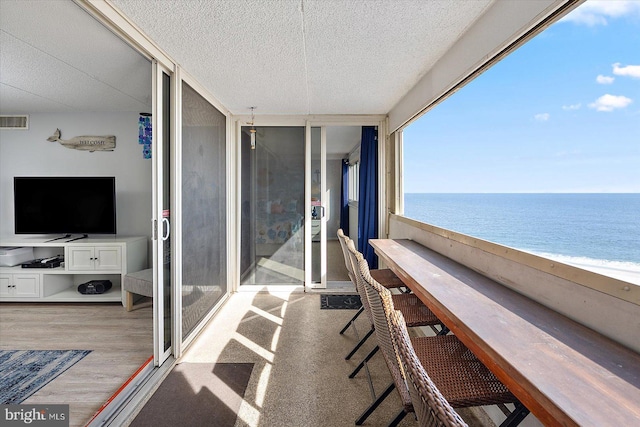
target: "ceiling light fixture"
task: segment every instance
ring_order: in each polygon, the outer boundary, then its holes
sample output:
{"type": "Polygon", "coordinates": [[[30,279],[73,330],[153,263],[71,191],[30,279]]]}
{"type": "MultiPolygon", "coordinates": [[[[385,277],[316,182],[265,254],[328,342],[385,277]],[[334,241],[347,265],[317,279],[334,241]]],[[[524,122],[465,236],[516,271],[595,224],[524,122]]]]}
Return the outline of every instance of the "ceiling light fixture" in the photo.
{"type": "Polygon", "coordinates": [[[256,145],[256,130],[254,126],[254,111],[257,107],[250,107],[251,113],[251,127],[249,131],[250,133],[251,149],[255,151],[256,145]]]}

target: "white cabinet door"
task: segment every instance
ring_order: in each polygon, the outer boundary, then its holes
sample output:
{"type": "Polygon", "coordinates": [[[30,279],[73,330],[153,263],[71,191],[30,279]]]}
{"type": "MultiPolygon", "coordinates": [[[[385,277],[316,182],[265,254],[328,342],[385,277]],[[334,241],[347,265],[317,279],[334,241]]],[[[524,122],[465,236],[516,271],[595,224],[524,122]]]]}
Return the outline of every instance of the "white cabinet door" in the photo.
{"type": "Polygon", "coordinates": [[[69,246],[65,260],[68,271],[89,271],[94,270],[94,247],[77,246],[75,247],[69,246]]]}
{"type": "Polygon", "coordinates": [[[122,250],[120,246],[69,246],[65,261],[69,271],[120,271],[122,267],[122,250]]]}
{"type": "Polygon", "coordinates": [[[10,274],[0,274],[0,297],[7,297],[12,295],[10,291],[12,290],[12,275],[10,274]]]}
{"type": "Polygon", "coordinates": [[[15,292],[14,297],[40,297],[40,284],[39,275],[35,274],[13,274],[13,283],[15,292]]]}
{"type": "Polygon", "coordinates": [[[37,274],[0,274],[0,297],[16,298],[33,297],[40,297],[40,276],[37,274]]]}
{"type": "Polygon", "coordinates": [[[105,246],[103,247],[95,247],[95,270],[107,270],[120,271],[122,267],[121,246],[105,246]]]}

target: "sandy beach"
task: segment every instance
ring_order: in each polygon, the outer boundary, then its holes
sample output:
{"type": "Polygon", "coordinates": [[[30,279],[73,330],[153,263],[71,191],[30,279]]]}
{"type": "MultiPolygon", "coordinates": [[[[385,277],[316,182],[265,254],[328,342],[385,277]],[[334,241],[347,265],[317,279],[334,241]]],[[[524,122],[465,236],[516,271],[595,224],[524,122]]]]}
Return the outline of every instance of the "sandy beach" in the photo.
{"type": "Polygon", "coordinates": [[[537,254],[550,259],[597,273],[640,286],[640,264],[636,263],[615,261],[596,260],[588,258],[562,256],[550,254],[537,254]]]}

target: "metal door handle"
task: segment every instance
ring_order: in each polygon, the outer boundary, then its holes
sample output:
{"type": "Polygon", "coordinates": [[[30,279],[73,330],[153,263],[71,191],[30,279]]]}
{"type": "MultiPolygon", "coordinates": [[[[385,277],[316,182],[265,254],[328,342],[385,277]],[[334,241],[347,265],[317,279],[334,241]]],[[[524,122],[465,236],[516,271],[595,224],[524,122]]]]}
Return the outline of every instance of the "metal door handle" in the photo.
{"type": "Polygon", "coordinates": [[[170,234],[170,223],[168,218],[164,218],[162,219],[163,229],[163,234],[161,239],[164,241],[165,241],[169,238],[170,234]],[[166,225],[166,229],[165,227],[166,225]],[[165,232],[166,230],[166,234],[165,232]]]}

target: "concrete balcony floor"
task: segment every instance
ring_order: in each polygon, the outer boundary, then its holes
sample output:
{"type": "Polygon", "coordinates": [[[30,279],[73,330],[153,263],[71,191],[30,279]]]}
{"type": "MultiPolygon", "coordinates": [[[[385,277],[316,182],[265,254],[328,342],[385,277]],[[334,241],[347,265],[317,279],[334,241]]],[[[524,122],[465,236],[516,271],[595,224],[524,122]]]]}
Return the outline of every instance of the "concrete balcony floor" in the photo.
{"type": "MultiPolygon", "coordinates": [[[[371,337],[349,362],[343,359],[358,341],[352,328],[342,335],[338,332],[354,314],[355,310],[320,310],[320,293],[267,293],[239,292],[234,294],[179,361],[181,363],[254,363],[254,368],[238,414],[236,426],[351,426],[372,401],[364,369],[353,380],[347,377],[359,362],[375,345],[375,337],[371,337]]],[[[397,393],[393,392],[365,422],[364,426],[386,426],[400,410],[401,404],[397,393]]],[[[379,394],[392,380],[381,354],[376,354],[369,364],[375,390],[379,394]]],[[[475,411],[466,411],[463,415],[470,425],[493,425],[488,418],[480,419],[475,411]]],[[[364,314],[357,319],[357,327],[361,336],[369,329],[368,321],[364,314]]],[[[413,426],[417,424],[413,415],[407,415],[399,426],[413,426]]]]}

